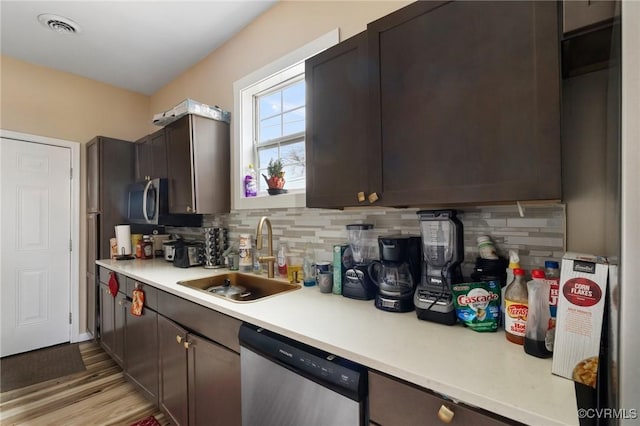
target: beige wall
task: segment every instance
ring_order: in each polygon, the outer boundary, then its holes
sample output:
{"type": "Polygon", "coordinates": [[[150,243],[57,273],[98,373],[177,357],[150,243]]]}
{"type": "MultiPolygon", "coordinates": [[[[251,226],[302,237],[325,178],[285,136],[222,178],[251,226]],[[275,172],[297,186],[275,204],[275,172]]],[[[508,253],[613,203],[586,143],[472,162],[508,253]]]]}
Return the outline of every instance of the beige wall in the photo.
{"type": "Polygon", "coordinates": [[[233,111],[233,97],[232,86],[235,81],[264,66],[335,28],[339,28],[341,41],[366,29],[367,24],[409,3],[408,1],[280,1],[225,44],[163,88],[151,97],[150,107],[152,114],[166,110],[186,98],[190,98],[207,104],[216,105],[228,111],[233,111]]]}
{"type": "Polygon", "coordinates": [[[71,74],[35,65],[2,55],[0,82],[0,128],[17,132],[26,133],[84,143],[98,134],[128,140],[134,140],[150,131],[149,97],[71,74]]]}
{"type": "MultiPolygon", "coordinates": [[[[411,1],[281,1],[240,32],[232,39],[150,97],[70,74],[38,66],[0,55],[0,128],[13,131],[85,143],[98,134],[128,140],[134,140],[157,129],[150,122],[154,113],[166,110],[186,98],[217,105],[229,111],[233,110],[233,82],[311,41],[334,28],[339,28],[341,41],[364,30],[368,23],[405,5],[411,1]]],[[[81,315],[83,319],[86,311],[84,288],[85,264],[85,195],[84,149],[82,145],[81,198],[81,258],[80,285],[81,315]]],[[[80,324],[82,333],[86,326],[84,322],[80,324]]],[[[171,60],[171,54],[167,51],[167,60],[171,60]]]]}

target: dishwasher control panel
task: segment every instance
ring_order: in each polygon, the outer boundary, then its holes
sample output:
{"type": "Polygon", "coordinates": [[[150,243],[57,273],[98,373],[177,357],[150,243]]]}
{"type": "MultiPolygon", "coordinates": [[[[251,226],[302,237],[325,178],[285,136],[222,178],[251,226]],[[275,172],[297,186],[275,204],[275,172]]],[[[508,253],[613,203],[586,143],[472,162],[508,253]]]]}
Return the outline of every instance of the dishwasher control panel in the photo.
{"type": "Polygon", "coordinates": [[[343,358],[255,326],[244,324],[240,329],[239,337],[241,345],[307,378],[338,392],[355,400],[359,400],[366,397],[367,383],[367,371],[365,367],[356,363],[343,358]]]}

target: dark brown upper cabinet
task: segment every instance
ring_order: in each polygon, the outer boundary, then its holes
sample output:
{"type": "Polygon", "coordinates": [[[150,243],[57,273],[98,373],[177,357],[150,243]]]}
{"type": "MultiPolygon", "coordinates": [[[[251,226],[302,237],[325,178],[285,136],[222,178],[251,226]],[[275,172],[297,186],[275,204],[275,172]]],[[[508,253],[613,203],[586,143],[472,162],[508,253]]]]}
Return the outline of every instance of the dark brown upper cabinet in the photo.
{"type": "Polygon", "coordinates": [[[561,195],[560,154],[560,95],[559,36],[556,4],[552,2],[417,2],[369,25],[368,30],[372,68],[371,79],[374,97],[370,122],[372,146],[380,146],[380,162],[372,166],[381,172],[377,185],[383,205],[394,206],[440,203],[479,203],[524,200],[559,199],[561,195]]]}
{"type": "Polygon", "coordinates": [[[229,124],[195,115],[188,114],[166,126],[167,166],[167,175],[169,183],[169,213],[175,214],[188,213],[206,214],[225,213],[230,211],[230,151],[229,124]]]}
{"type": "Polygon", "coordinates": [[[307,127],[306,154],[307,162],[306,201],[308,207],[332,207],[336,208],[358,205],[357,192],[369,192],[369,182],[368,151],[366,134],[367,112],[366,108],[369,88],[367,73],[367,34],[363,32],[307,60],[305,66],[305,76],[307,88],[307,127]]]}
{"type": "Polygon", "coordinates": [[[140,181],[158,178],[167,178],[167,153],[165,129],[163,128],[142,138],[136,142],[136,180],[140,181]]]}
{"type": "MultiPolygon", "coordinates": [[[[340,120],[339,105],[345,96],[331,81],[310,87],[308,106],[312,111],[320,105],[326,114],[319,118],[313,112],[309,117],[307,139],[310,160],[317,151],[318,133],[335,131],[333,144],[327,139],[321,151],[334,152],[333,170],[341,178],[332,184],[337,195],[333,199],[327,190],[313,207],[351,206],[355,204],[340,202],[347,177],[340,169],[367,168],[368,185],[362,184],[365,200],[362,205],[374,204],[394,207],[466,203],[485,203],[524,200],[555,200],[561,197],[560,164],[560,84],[558,7],[554,2],[416,2],[369,24],[367,28],[368,100],[364,142],[352,144],[356,155],[347,156],[343,147],[352,130],[320,129],[340,120]]],[[[325,172],[328,166],[308,161],[307,200],[318,200],[317,171],[325,172]]],[[[340,72],[324,73],[327,79],[340,77],[340,72]]]]}

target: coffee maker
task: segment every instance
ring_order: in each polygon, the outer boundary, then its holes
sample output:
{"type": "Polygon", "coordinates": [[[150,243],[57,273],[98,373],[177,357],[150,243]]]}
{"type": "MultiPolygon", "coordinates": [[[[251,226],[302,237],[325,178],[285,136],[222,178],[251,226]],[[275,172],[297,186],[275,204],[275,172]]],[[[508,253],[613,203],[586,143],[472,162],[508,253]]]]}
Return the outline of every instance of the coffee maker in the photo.
{"type": "Polygon", "coordinates": [[[353,265],[345,271],[344,279],[342,285],[342,293],[344,297],[362,300],[370,300],[374,298],[377,292],[377,288],[370,278],[370,266],[374,256],[376,247],[372,229],[373,229],[373,224],[351,224],[346,226],[349,244],[353,261],[353,265]]]}
{"type": "Polygon", "coordinates": [[[451,285],[463,282],[460,266],[464,258],[463,225],[457,217],[457,210],[422,210],[417,212],[419,217],[422,240],[423,258],[421,279],[415,291],[414,300],[417,315],[419,319],[437,322],[449,325],[456,324],[456,316],[452,298],[451,285]]]}
{"type": "Polygon", "coordinates": [[[378,288],[375,298],[375,306],[379,309],[392,312],[408,312],[414,309],[413,299],[416,285],[420,279],[421,256],[421,240],[419,236],[398,235],[394,236],[378,236],[378,243],[380,261],[372,262],[370,268],[370,277],[378,288]]]}

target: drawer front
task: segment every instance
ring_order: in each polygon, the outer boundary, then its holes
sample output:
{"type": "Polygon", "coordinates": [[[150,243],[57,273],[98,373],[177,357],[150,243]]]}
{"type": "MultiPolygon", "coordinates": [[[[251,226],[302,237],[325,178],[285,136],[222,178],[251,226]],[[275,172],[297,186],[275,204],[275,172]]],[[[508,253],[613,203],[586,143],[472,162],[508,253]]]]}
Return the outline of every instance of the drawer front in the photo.
{"type": "MultiPolygon", "coordinates": [[[[110,274],[112,271],[108,269],[103,267],[99,267],[99,282],[108,286],[110,278],[110,274]]],[[[118,282],[119,286],[118,291],[124,294],[126,291],[127,282],[129,279],[128,277],[120,273],[116,273],[116,278],[118,282]]]]}
{"type": "Polygon", "coordinates": [[[126,280],[126,294],[129,298],[133,299],[133,291],[136,287],[136,284],[144,293],[144,306],[157,311],[158,309],[158,290],[154,287],[127,277],[126,280]]]}
{"type": "Polygon", "coordinates": [[[387,376],[369,371],[369,389],[370,417],[371,421],[384,426],[416,426],[444,424],[438,417],[438,412],[443,405],[454,413],[452,420],[449,424],[453,425],[486,426],[499,426],[517,424],[506,419],[500,419],[492,417],[482,412],[446,400],[418,387],[393,379],[387,376]]]}
{"type": "Polygon", "coordinates": [[[197,304],[165,292],[159,292],[158,297],[158,312],[185,327],[238,353],[240,352],[238,338],[238,334],[241,323],[240,321],[197,304]]]}

